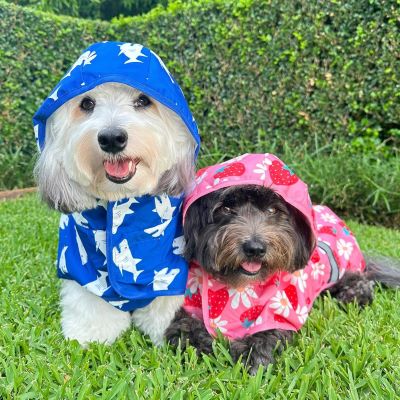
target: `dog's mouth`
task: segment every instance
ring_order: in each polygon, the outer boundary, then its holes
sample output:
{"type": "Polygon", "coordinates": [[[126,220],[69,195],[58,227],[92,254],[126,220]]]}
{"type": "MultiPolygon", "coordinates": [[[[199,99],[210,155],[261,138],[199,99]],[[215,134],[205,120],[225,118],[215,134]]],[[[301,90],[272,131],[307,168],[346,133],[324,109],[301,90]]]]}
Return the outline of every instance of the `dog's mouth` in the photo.
{"type": "Polygon", "coordinates": [[[244,274],[249,276],[253,276],[257,275],[260,271],[262,267],[262,262],[260,261],[244,261],[246,262],[242,262],[240,268],[240,272],[244,274]]]}
{"type": "Polygon", "coordinates": [[[137,169],[137,166],[141,160],[136,158],[135,159],[125,158],[126,159],[110,160],[105,160],[103,163],[107,179],[114,183],[121,184],[128,182],[135,174],[137,169]]]}

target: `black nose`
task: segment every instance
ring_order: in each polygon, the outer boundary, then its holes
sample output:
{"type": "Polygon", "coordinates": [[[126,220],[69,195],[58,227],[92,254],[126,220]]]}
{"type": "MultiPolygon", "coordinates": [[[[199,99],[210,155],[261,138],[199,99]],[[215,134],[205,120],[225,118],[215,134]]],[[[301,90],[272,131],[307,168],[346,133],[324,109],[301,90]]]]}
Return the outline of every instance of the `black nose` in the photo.
{"type": "Polygon", "coordinates": [[[106,152],[115,154],[121,151],[126,147],[128,139],[128,134],[124,129],[120,128],[103,128],[98,134],[98,142],[102,150],[106,152]]]}
{"type": "Polygon", "coordinates": [[[248,257],[250,258],[255,257],[261,257],[265,255],[266,251],[266,245],[260,241],[251,239],[244,242],[242,246],[244,254],[248,257]]]}

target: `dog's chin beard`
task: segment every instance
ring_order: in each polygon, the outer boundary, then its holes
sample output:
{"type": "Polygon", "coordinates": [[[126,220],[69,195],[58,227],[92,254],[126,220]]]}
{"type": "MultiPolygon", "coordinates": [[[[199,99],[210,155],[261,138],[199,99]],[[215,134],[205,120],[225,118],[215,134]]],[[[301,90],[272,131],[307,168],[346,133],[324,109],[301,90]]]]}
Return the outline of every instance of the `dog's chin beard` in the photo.
{"type": "Polygon", "coordinates": [[[103,161],[103,165],[105,172],[106,178],[112,182],[117,184],[121,184],[126,183],[132,179],[136,173],[137,167],[141,160],[138,158],[118,158],[116,159],[107,159],[103,161]]]}

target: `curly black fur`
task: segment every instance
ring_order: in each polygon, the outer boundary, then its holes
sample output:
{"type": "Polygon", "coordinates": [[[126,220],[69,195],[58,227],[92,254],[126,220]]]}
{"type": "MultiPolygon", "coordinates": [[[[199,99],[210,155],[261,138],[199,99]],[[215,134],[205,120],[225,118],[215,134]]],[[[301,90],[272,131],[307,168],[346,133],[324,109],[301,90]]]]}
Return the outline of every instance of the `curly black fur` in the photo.
{"type": "Polygon", "coordinates": [[[208,354],[212,352],[212,346],[213,338],[208,332],[203,322],[190,316],[182,309],[176,313],[175,317],[166,331],[165,335],[167,342],[176,347],[180,345],[182,349],[186,349],[188,343],[197,349],[198,354],[205,353],[203,354],[208,354]]]}
{"type": "Polygon", "coordinates": [[[333,286],[326,291],[332,295],[330,296],[337,298],[341,303],[347,304],[355,301],[358,305],[363,306],[370,304],[373,301],[375,281],[369,279],[366,274],[350,272],[346,272],[340,280],[333,286]]]}

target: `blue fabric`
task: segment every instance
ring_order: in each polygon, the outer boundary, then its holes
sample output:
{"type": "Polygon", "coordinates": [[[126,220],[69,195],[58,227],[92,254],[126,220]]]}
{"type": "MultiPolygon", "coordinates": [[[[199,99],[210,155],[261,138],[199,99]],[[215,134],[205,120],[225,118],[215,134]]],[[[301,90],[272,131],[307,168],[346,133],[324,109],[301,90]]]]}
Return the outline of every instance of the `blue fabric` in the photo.
{"type": "Polygon", "coordinates": [[[94,44],[87,48],[55,87],[49,96],[42,104],[33,117],[35,135],[39,149],[43,150],[45,142],[46,121],[61,105],[76,96],[84,93],[103,83],[110,82],[122,83],[133,87],[154,98],[178,114],[182,119],[197,143],[196,156],[198,152],[200,141],[197,125],[191,113],[182,91],[158,55],[142,45],[120,42],[103,42],[94,44]]]}
{"type": "MultiPolygon", "coordinates": [[[[58,274],[60,278],[75,280],[92,292],[124,311],[128,311],[145,306],[158,296],[184,294],[187,276],[187,264],[181,255],[183,246],[181,205],[183,198],[174,198],[163,195],[158,197],[146,196],[102,204],[94,209],[61,217],[58,257],[58,274]]],[[[69,100],[107,82],[113,82],[125,84],[135,88],[155,99],[179,115],[189,130],[196,143],[196,157],[199,149],[200,139],[196,123],[190,111],[181,89],[162,61],[155,53],[139,44],[116,42],[104,42],[94,44],[86,49],[63,77],[40,107],[33,117],[34,130],[39,150],[43,150],[45,145],[46,121],[57,109],[69,100]]]]}
{"type": "Polygon", "coordinates": [[[181,255],[184,244],[181,219],[182,197],[163,196],[145,196],[100,204],[94,209],[62,216],[60,221],[57,271],[60,278],[74,280],[122,311],[130,311],[147,305],[156,297],[184,294],[188,271],[187,263],[181,255]]]}

